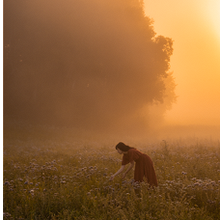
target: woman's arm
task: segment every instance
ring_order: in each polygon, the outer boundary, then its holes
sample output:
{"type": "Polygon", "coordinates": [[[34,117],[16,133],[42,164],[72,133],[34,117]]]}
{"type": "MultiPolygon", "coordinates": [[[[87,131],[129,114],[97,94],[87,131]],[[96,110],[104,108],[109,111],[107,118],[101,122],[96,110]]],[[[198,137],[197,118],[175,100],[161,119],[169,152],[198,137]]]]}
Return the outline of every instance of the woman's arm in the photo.
{"type": "Polygon", "coordinates": [[[123,171],[125,167],[125,165],[122,165],[120,169],[114,174],[110,177],[110,180],[113,180],[115,176],[123,172],[123,171]]]}
{"type": "Polygon", "coordinates": [[[132,169],[134,165],[134,161],[132,161],[129,166],[128,168],[123,175],[122,178],[125,178],[126,174],[132,169]]]}

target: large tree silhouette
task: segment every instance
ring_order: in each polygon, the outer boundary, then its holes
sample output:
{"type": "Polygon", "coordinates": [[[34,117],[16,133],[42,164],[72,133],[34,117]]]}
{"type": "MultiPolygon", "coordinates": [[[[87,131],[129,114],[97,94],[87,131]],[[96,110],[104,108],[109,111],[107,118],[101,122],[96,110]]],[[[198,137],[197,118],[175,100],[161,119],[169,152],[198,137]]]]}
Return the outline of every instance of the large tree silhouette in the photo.
{"type": "Polygon", "coordinates": [[[145,16],[143,2],[138,0],[95,0],[91,1],[81,0],[34,0],[30,1],[22,0],[6,0],[4,4],[4,114],[9,118],[26,120],[32,123],[44,123],[73,126],[84,128],[122,128],[126,126],[135,127],[148,123],[147,111],[144,121],[140,113],[144,107],[157,103],[163,106],[160,114],[164,113],[172,104],[175,99],[174,89],[175,85],[170,70],[170,57],[173,51],[172,44],[172,39],[162,36],[157,36],[153,28],[153,23],[151,19],[145,16]]]}

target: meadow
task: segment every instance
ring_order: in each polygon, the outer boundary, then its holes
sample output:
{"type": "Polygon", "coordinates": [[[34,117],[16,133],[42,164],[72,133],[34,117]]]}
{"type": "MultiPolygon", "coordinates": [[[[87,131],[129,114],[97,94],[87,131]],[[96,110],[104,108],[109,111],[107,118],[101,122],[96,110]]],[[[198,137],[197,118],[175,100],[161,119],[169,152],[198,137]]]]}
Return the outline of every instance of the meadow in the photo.
{"type": "Polygon", "coordinates": [[[190,219],[213,220],[220,219],[220,144],[218,140],[204,140],[196,138],[176,139],[163,140],[127,143],[147,154],[152,158],[158,179],[159,186],[151,189],[146,183],[136,184],[132,181],[133,171],[123,181],[118,175],[113,181],[109,181],[109,177],[121,167],[121,157],[114,148],[117,140],[95,141],[91,139],[84,139],[83,135],[78,139],[73,139],[62,138],[46,134],[34,135],[27,130],[24,134],[12,129],[4,132],[3,169],[3,219],[71,219],[78,220],[103,219],[156,219],[166,220],[174,219],[181,220],[190,219]]]}

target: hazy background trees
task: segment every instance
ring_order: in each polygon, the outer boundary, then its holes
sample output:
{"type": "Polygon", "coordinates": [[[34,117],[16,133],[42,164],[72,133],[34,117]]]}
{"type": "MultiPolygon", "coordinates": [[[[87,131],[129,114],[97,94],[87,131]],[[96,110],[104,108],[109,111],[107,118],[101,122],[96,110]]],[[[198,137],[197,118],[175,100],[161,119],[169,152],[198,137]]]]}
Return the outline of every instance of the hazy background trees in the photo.
{"type": "Polygon", "coordinates": [[[113,129],[120,130],[139,130],[161,121],[166,110],[171,107],[176,98],[174,93],[175,85],[170,69],[170,57],[173,51],[171,38],[156,35],[153,28],[153,21],[145,15],[142,1],[136,0],[95,0],[91,1],[85,0],[18,0],[6,0],[4,4],[4,114],[6,123],[8,118],[24,120],[33,124],[49,124],[59,126],[68,126],[86,129],[109,130],[113,129]],[[154,110],[150,111],[152,104],[154,110]]]}

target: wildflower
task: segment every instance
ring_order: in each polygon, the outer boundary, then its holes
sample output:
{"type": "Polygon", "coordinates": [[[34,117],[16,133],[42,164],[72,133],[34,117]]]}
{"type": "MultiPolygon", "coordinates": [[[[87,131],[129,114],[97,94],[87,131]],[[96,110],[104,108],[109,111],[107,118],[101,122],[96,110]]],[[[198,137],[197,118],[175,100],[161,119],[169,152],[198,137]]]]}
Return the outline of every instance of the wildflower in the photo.
{"type": "Polygon", "coordinates": [[[24,181],[26,182],[23,184],[27,185],[28,183],[28,181],[24,181]]]}
{"type": "Polygon", "coordinates": [[[28,192],[33,196],[34,196],[34,190],[33,189],[28,192]]]}
{"type": "Polygon", "coordinates": [[[7,212],[3,212],[3,217],[6,218],[6,219],[11,217],[11,214],[7,212]]]}
{"type": "Polygon", "coordinates": [[[4,185],[10,185],[10,182],[9,181],[5,181],[4,185]]]}
{"type": "Polygon", "coordinates": [[[194,186],[200,186],[200,184],[201,183],[198,182],[194,183],[194,186]]]}
{"type": "Polygon", "coordinates": [[[217,201],[208,200],[207,202],[210,204],[215,204],[216,202],[217,201]]]}

